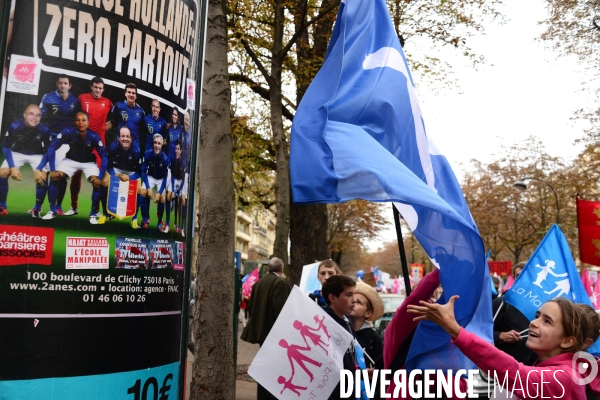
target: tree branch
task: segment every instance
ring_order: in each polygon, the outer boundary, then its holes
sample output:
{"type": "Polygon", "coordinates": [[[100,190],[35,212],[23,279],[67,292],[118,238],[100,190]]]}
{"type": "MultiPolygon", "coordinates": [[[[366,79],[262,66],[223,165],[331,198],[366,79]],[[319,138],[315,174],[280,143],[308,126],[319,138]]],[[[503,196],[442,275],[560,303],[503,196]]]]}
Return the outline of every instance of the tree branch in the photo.
{"type": "MultiPolygon", "coordinates": [[[[273,22],[267,20],[254,18],[244,13],[230,11],[230,14],[234,16],[240,17],[244,19],[247,19],[251,21],[263,24],[269,26],[274,26],[273,22]]],[[[233,28],[235,24],[231,23],[228,25],[233,28]]]]}
{"type": "MultiPolygon", "coordinates": [[[[269,94],[269,90],[261,86],[261,85],[245,75],[241,74],[229,74],[230,81],[238,82],[242,83],[246,83],[250,89],[264,99],[270,102],[269,94]]],[[[294,115],[286,106],[285,104],[282,104],[282,110],[283,116],[287,118],[291,122],[293,121],[294,115]]],[[[291,101],[287,97],[283,96],[282,97],[288,105],[292,105],[291,101]]]]}
{"type": "Polygon", "coordinates": [[[323,10],[315,17],[301,26],[294,34],[290,39],[279,55],[281,62],[287,54],[296,43],[299,38],[307,28],[326,16],[336,7],[338,7],[341,1],[337,0],[328,7],[323,10]]]}
{"type": "Polygon", "coordinates": [[[237,32],[233,35],[238,38],[242,44],[247,53],[250,57],[266,80],[269,82],[274,81],[270,75],[255,53],[250,46],[246,39],[245,40],[240,32],[237,32]]]}

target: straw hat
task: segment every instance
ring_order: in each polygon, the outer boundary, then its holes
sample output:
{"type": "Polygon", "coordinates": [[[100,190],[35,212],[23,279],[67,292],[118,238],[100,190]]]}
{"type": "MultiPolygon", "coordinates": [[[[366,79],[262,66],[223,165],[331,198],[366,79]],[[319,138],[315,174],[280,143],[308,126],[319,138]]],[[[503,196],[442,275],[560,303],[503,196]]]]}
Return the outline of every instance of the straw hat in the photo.
{"type": "Polygon", "coordinates": [[[382,301],[380,297],[377,293],[374,288],[369,285],[362,282],[357,282],[355,292],[356,294],[360,294],[364,296],[368,299],[371,304],[373,311],[372,316],[366,320],[371,321],[375,321],[379,319],[382,315],[384,311],[384,306],[382,301]]]}

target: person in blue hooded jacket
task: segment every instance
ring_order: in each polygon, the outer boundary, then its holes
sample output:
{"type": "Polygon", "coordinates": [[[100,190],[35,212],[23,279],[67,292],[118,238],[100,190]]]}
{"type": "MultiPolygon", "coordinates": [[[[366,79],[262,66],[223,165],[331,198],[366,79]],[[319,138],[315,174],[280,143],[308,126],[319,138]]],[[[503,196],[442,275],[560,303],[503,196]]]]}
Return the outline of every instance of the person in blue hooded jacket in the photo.
{"type": "MultiPolygon", "coordinates": [[[[341,275],[341,271],[338,265],[332,260],[323,260],[319,265],[317,274],[319,282],[323,285],[329,277],[336,275],[341,275]]],[[[321,289],[319,289],[309,294],[309,297],[322,307],[326,307],[327,305],[325,298],[321,295],[321,289]]]]}

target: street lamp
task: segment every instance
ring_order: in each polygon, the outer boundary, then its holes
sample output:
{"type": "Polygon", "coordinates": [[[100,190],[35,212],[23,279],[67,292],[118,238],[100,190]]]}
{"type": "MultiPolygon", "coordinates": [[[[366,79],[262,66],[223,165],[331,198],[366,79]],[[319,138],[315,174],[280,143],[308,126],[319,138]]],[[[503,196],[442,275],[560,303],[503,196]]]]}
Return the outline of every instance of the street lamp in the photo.
{"type": "Polygon", "coordinates": [[[547,185],[552,191],[554,195],[556,203],[556,223],[560,225],[559,211],[559,207],[558,196],[555,190],[549,183],[544,180],[534,177],[528,177],[514,183],[513,186],[514,187],[522,191],[522,190],[526,190],[528,186],[526,182],[524,181],[531,180],[536,180],[541,182],[547,185]]]}

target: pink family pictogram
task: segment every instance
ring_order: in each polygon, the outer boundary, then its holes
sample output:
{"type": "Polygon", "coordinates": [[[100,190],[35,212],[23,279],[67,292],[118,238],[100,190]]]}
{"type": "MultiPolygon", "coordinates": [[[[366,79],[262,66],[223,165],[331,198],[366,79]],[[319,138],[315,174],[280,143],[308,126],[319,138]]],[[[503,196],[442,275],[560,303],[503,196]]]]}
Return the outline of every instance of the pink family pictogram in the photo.
{"type": "Polygon", "coordinates": [[[319,331],[318,327],[317,329],[308,327],[310,326],[304,325],[301,321],[297,320],[293,322],[293,327],[299,331],[306,345],[309,346],[307,338],[311,340],[314,346],[320,347],[324,350],[326,355],[328,355],[328,352],[323,345],[328,346],[321,338],[321,336],[313,332],[317,332],[319,331]]]}
{"type": "Polygon", "coordinates": [[[289,380],[286,380],[284,376],[279,376],[278,381],[278,383],[283,385],[283,388],[280,393],[281,394],[286,390],[284,389],[288,389],[293,392],[299,396],[301,394],[298,390],[298,389],[302,390],[306,390],[307,388],[308,387],[297,386],[299,385],[294,385],[292,382],[293,375],[291,376],[289,380]]]}
{"type": "Polygon", "coordinates": [[[318,324],[316,331],[321,330],[323,330],[329,341],[330,337],[330,336],[326,327],[324,323],[323,322],[325,318],[324,315],[320,320],[319,318],[316,314],[314,317],[315,322],[318,324]]]}
{"type": "Polygon", "coordinates": [[[280,339],[279,345],[287,350],[287,356],[291,366],[292,370],[292,375],[289,380],[291,380],[295,374],[294,361],[306,372],[309,377],[311,382],[314,378],[314,376],[305,364],[305,362],[321,367],[321,363],[309,357],[300,351],[309,351],[311,350],[309,346],[304,347],[292,344],[288,344],[285,339],[280,339]]]}
{"type": "Polygon", "coordinates": [[[281,394],[287,389],[300,396],[300,390],[307,390],[307,387],[296,385],[292,382],[295,374],[295,363],[303,369],[312,382],[315,377],[305,363],[308,363],[321,368],[321,363],[303,353],[304,352],[309,352],[312,350],[309,341],[312,342],[313,348],[317,346],[324,350],[326,355],[330,354],[325,347],[329,347],[329,344],[324,341],[322,336],[317,333],[322,330],[329,341],[330,336],[324,323],[325,316],[321,318],[317,315],[313,317],[317,325],[315,328],[307,326],[298,320],[293,321],[293,326],[300,334],[305,343],[305,347],[294,344],[290,344],[284,339],[279,340],[279,345],[283,348],[287,350],[287,355],[292,371],[290,378],[286,380],[285,376],[279,376],[277,382],[283,386],[281,394]]]}

